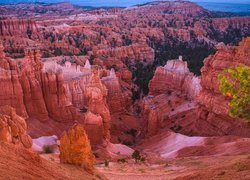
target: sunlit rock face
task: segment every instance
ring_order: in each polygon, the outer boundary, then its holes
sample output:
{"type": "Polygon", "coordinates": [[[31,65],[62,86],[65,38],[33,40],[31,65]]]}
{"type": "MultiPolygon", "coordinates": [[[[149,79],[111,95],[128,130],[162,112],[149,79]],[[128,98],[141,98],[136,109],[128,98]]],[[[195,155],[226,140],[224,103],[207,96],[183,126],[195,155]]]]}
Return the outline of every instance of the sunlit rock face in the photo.
{"type": "Polygon", "coordinates": [[[27,134],[27,125],[25,119],[20,116],[17,115],[15,109],[9,106],[0,106],[0,141],[10,143],[27,148],[30,148],[32,145],[32,141],[31,137],[27,134]]]}
{"type": "Polygon", "coordinates": [[[64,163],[67,163],[76,165],[84,167],[87,171],[92,172],[94,171],[95,158],[92,152],[88,137],[84,129],[81,125],[77,124],[76,124],[66,132],[64,132],[60,140],[60,161],[64,163]]]}

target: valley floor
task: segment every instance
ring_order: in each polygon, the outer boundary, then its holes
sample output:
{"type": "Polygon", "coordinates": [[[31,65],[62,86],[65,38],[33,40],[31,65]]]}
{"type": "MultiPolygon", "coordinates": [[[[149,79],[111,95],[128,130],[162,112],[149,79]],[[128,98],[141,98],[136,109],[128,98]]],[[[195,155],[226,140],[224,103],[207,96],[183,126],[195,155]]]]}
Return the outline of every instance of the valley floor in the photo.
{"type": "Polygon", "coordinates": [[[165,160],[155,160],[154,162],[142,164],[136,164],[131,161],[125,163],[111,162],[108,167],[104,167],[104,165],[98,165],[97,168],[100,173],[106,176],[107,179],[114,180],[134,180],[132,179],[140,180],[155,179],[153,180],[187,179],[203,179],[238,179],[245,180],[250,179],[250,154],[246,155],[230,156],[217,156],[197,157],[181,158],[165,160]]]}

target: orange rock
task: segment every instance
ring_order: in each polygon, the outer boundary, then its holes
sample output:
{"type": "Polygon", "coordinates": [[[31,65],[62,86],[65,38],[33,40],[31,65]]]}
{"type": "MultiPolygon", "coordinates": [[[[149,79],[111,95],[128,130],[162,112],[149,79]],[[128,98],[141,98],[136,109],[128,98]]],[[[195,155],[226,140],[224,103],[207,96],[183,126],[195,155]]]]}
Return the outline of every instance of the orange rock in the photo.
{"type": "Polygon", "coordinates": [[[100,78],[99,76],[99,72],[98,68],[94,68],[92,71],[91,81],[90,82],[86,89],[86,94],[88,98],[88,105],[89,111],[91,111],[93,113],[98,114],[102,117],[103,121],[103,129],[104,127],[103,136],[104,140],[109,141],[110,139],[110,120],[111,120],[109,108],[107,103],[106,100],[108,93],[107,89],[103,83],[102,83],[100,78]]]}
{"type": "Polygon", "coordinates": [[[76,123],[73,127],[68,130],[68,132],[64,132],[60,140],[60,161],[64,163],[67,163],[76,165],[84,167],[84,168],[90,172],[93,172],[94,168],[95,160],[95,158],[92,152],[88,137],[87,136],[84,129],[81,125],[77,124],[76,123]]]}
{"type": "Polygon", "coordinates": [[[30,148],[32,145],[32,141],[31,137],[27,134],[27,125],[24,119],[16,114],[16,113],[15,109],[9,106],[1,106],[0,109],[0,141],[11,143],[15,144],[20,145],[26,148],[30,148]]]}

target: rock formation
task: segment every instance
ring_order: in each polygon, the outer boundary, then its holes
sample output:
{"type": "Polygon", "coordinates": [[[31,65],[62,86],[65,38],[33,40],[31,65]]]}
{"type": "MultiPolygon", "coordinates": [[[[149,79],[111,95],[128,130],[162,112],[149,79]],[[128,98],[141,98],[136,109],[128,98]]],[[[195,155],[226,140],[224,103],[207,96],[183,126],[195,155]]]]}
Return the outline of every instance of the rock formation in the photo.
{"type": "Polygon", "coordinates": [[[108,105],[111,113],[118,112],[122,112],[126,106],[125,105],[125,101],[124,96],[121,89],[121,84],[120,86],[119,80],[116,76],[114,69],[111,69],[110,74],[109,76],[102,78],[102,81],[103,83],[106,87],[108,91],[107,100],[108,105]]]}
{"type": "MultiPolygon", "coordinates": [[[[22,117],[40,121],[38,123],[47,121],[54,121],[68,123],[73,123],[75,119],[83,122],[84,116],[79,113],[72,105],[68,97],[64,84],[64,79],[62,71],[52,71],[48,70],[44,71],[43,64],[41,61],[40,51],[32,48],[25,51],[25,58],[20,60],[16,61],[5,56],[3,52],[2,53],[3,48],[0,48],[1,54],[0,53],[1,58],[0,69],[1,73],[0,78],[1,79],[0,84],[1,87],[5,87],[0,93],[0,105],[9,105],[15,108],[17,112],[17,114],[22,116],[22,117]]],[[[31,132],[33,132],[35,122],[33,120],[33,124],[29,127],[31,132]]],[[[36,136],[40,134],[38,130],[36,136]]],[[[48,129],[44,129],[45,133],[48,129]]]]}
{"type": "Polygon", "coordinates": [[[67,163],[76,165],[84,167],[89,172],[93,173],[95,161],[95,157],[92,153],[90,144],[87,136],[84,129],[81,125],[77,124],[75,124],[75,125],[62,135],[61,139],[60,140],[60,161],[64,163],[67,163]]]}
{"type": "Polygon", "coordinates": [[[189,97],[194,98],[198,95],[201,89],[200,83],[200,79],[190,72],[187,66],[187,62],[182,61],[182,59],[178,59],[180,60],[169,60],[164,67],[158,67],[153,78],[150,82],[149,85],[150,95],[158,95],[163,93],[167,93],[169,91],[179,91],[183,93],[188,95],[189,97]]]}
{"type": "Polygon", "coordinates": [[[246,64],[244,65],[250,66],[250,50],[250,38],[246,38],[240,43],[238,47],[231,47],[221,44],[216,48],[218,49],[215,55],[210,56],[205,60],[204,65],[201,71],[202,72],[201,79],[202,90],[198,98],[198,100],[201,106],[199,111],[199,115],[202,121],[208,122],[215,130],[209,131],[220,135],[225,134],[230,134],[250,137],[249,130],[250,126],[242,119],[229,117],[228,112],[229,106],[228,108],[229,99],[221,94],[219,90],[219,85],[218,74],[227,68],[236,67],[241,64],[246,64]]]}
{"type": "Polygon", "coordinates": [[[97,47],[93,49],[93,54],[97,57],[105,56],[109,57],[113,57],[117,59],[124,60],[125,60],[126,57],[131,60],[138,61],[148,60],[148,62],[152,62],[154,59],[154,50],[151,48],[146,44],[134,44],[132,45],[123,47],[119,47],[106,49],[101,49],[97,47]]]}
{"type": "Polygon", "coordinates": [[[250,137],[249,130],[250,126],[242,119],[230,117],[228,113],[228,104],[230,99],[222,95],[219,90],[219,85],[218,74],[224,70],[231,67],[235,67],[241,64],[250,65],[249,56],[250,38],[247,38],[242,41],[238,47],[232,47],[221,44],[218,45],[216,54],[210,56],[205,60],[201,77],[194,77],[187,68],[186,63],[179,60],[172,61],[168,61],[165,67],[158,67],[154,76],[149,85],[150,92],[150,96],[144,98],[142,102],[143,117],[148,120],[145,125],[147,134],[150,135],[156,134],[160,129],[166,127],[176,132],[179,132],[188,135],[211,136],[234,135],[246,137],[250,137]],[[199,79],[201,79],[201,85],[199,85],[199,79]]]}
{"type": "Polygon", "coordinates": [[[32,34],[33,33],[37,32],[37,28],[38,29],[36,24],[35,21],[31,20],[19,19],[6,19],[4,20],[0,20],[0,36],[15,36],[19,35],[25,37],[31,38],[32,34]]]}
{"type": "Polygon", "coordinates": [[[106,101],[107,94],[108,96],[107,88],[103,85],[99,76],[99,72],[98,67],[95,67],[92,71],[92,73],[91,80],[89,84],[86,88],[86,94],[88,98],[88,110],[92,112],[101,116],[103,120],[103,139],[109,141],[110,137],[110,118],[111,120],[109,108],[106,101]]]}
{"type": "Polygon", "coordinates": [[[91,179],[96,178],[81,168],[69,167],[51,160],[51,159],[42,158],[36,153],[28,149],[22,147],[7,143],[1,142],[0,145],[0,169],[1,179],[41,179],[39,178],[48,179],[91,179]]]}
{"type": "Polygon", "coordinates": [[[0,109],[0,141],[3,142],[12,143],[26,148],[30,148],[32,145],[32,141],[31,137],[27,134],[27,125],[25,119],[17,115],[15,109],[10,107],[11,106],[1,106],[0,109]]]}

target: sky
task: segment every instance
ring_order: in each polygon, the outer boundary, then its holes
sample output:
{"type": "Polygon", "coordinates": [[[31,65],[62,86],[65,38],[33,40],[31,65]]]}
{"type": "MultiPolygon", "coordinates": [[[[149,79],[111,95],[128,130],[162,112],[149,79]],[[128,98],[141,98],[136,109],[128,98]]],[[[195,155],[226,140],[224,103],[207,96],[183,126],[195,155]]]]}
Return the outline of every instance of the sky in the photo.
{"type": "MultiPolygon", "coordinates": [[[[59,2],[68,1],[74,4],[83,5],[89,5],[98,4],[103,5],[108,4],[117,5],[121,4],[129,6],[130,5],[138,4],[148,2],[153,0],[0,0],[0,3],[6,3],[25,2],[50,2],[48,3],[55,2],[59,2]]],[[[191,0],[189,1],[200,2],[208,2],[225,3],[229,3],[246,4],[250,4],[250,0],[191,0]]]]}
{"type": "Polygon", "coordinates": [[[230,3],[245,4],[250,4],[250,0],[193,0],[191,1],[198,2],[210,2],[225,3],[230,3]]]}

